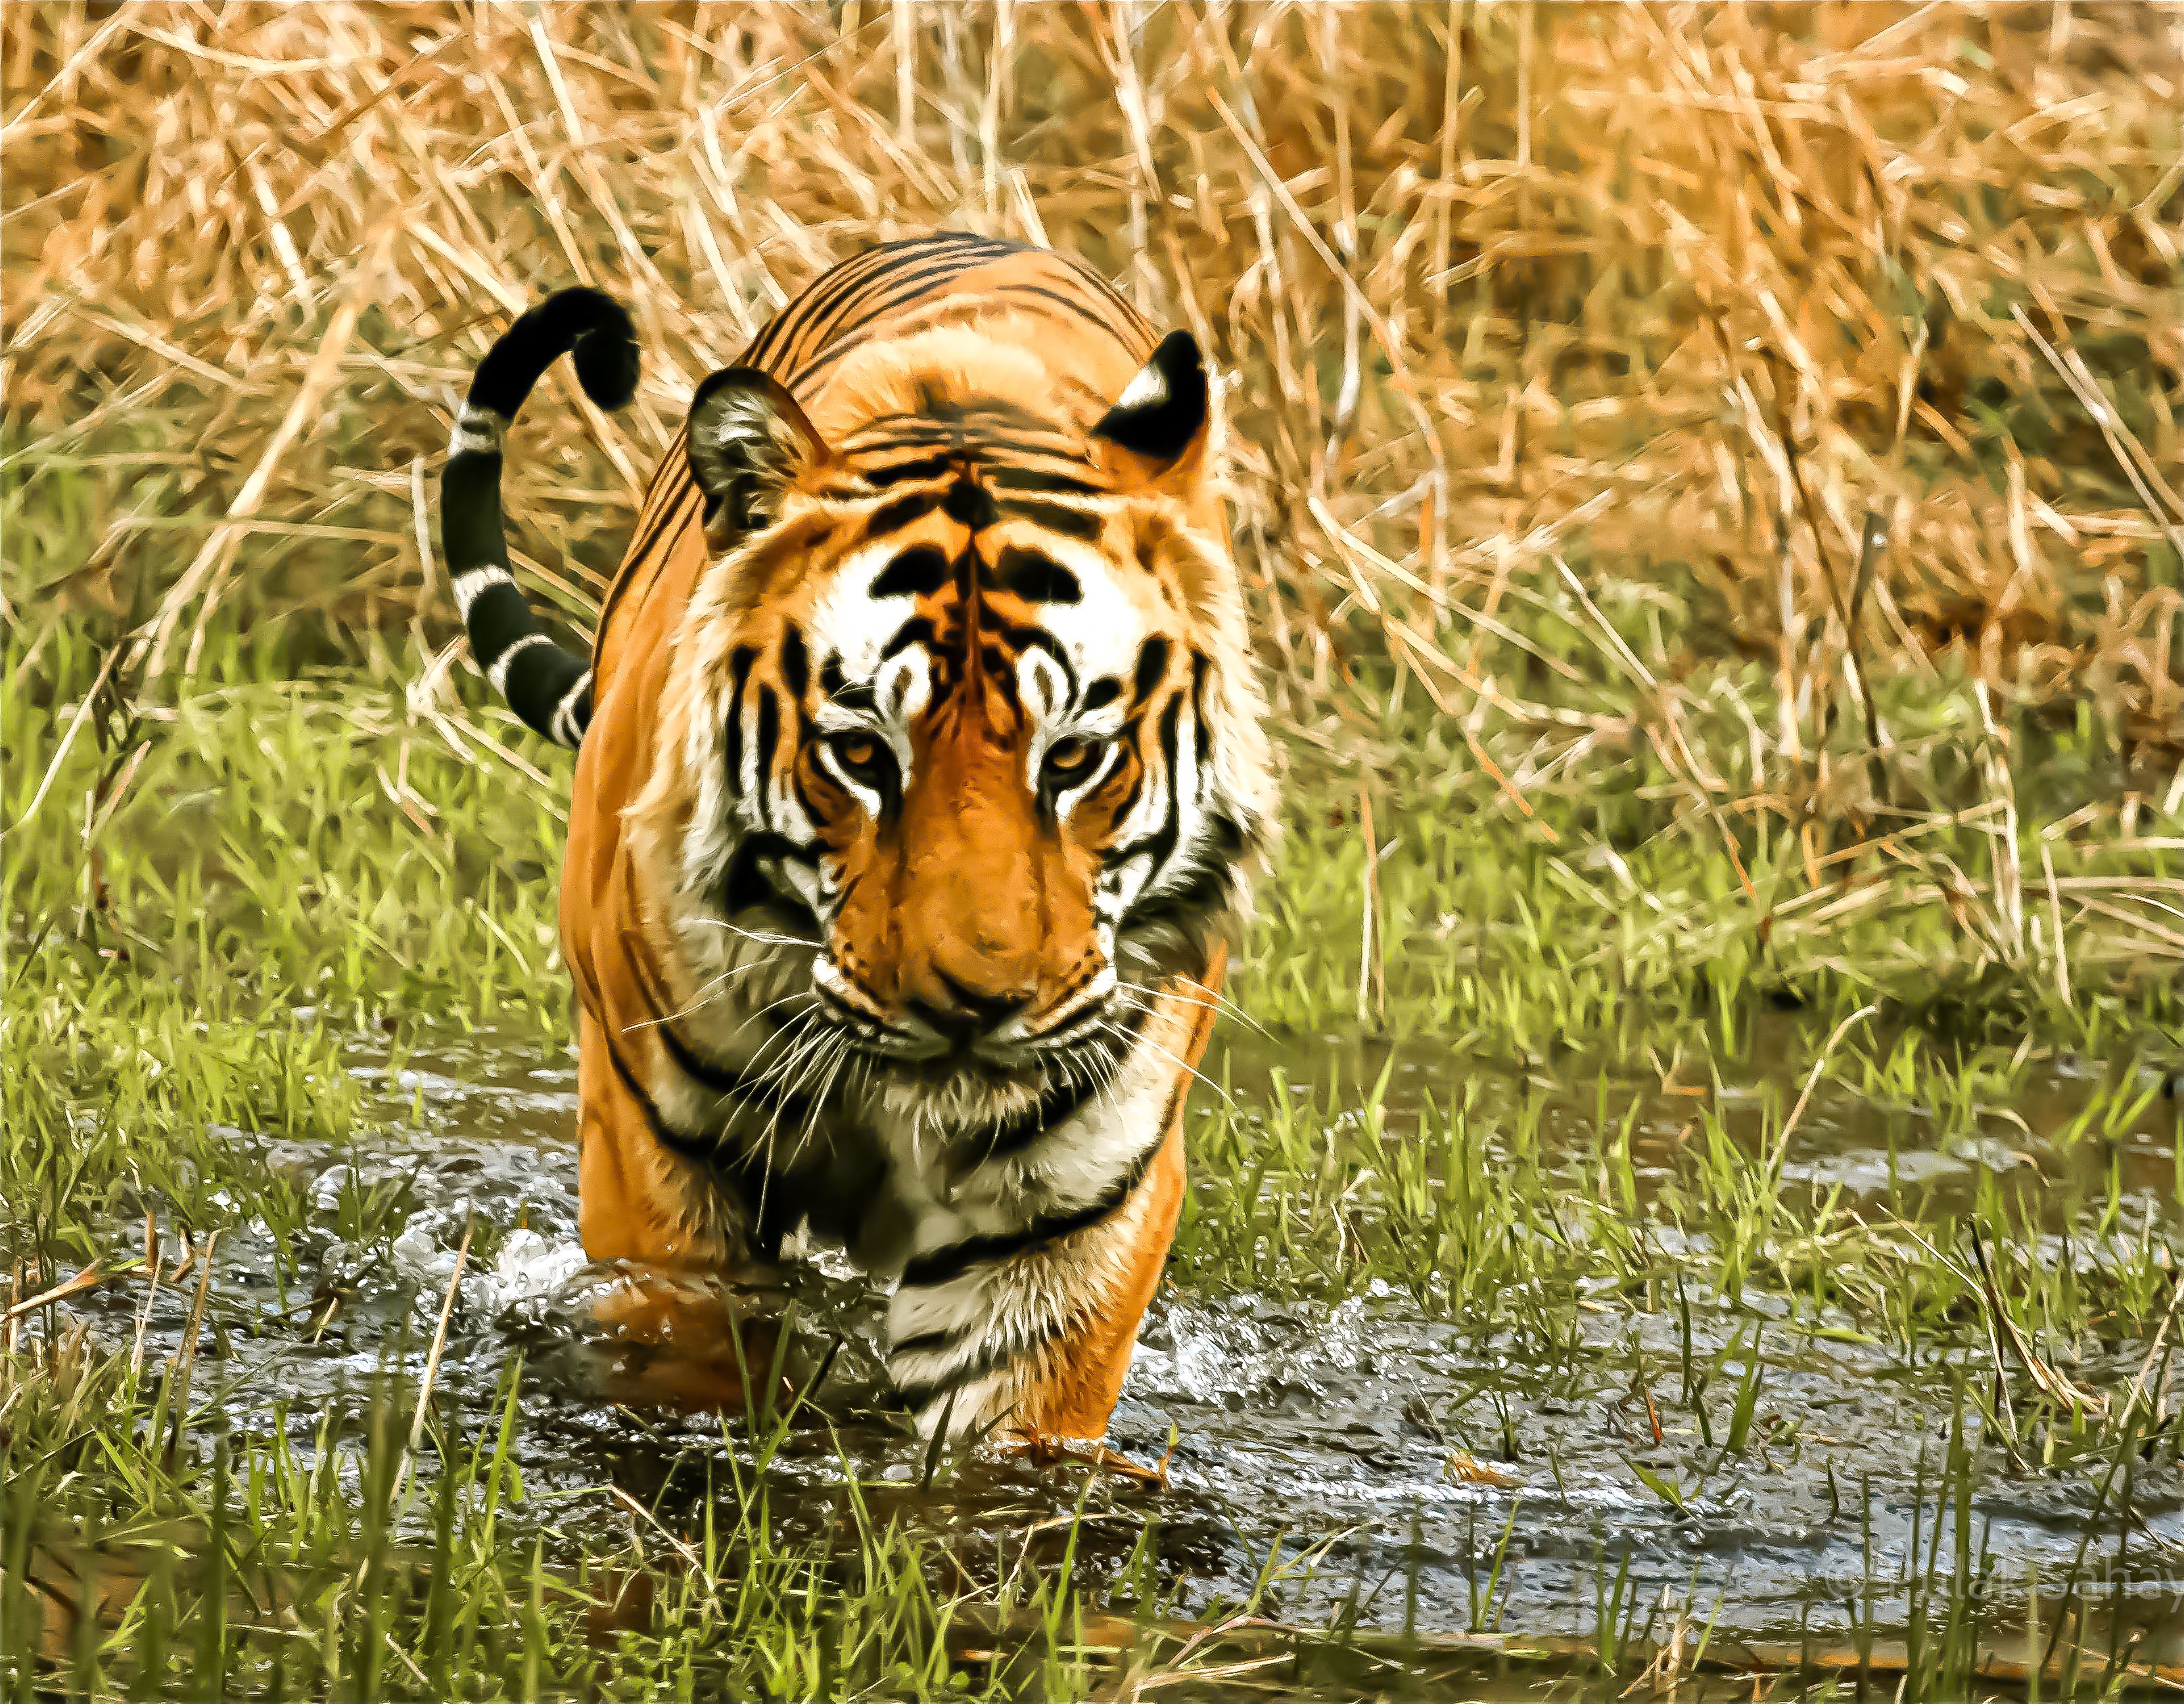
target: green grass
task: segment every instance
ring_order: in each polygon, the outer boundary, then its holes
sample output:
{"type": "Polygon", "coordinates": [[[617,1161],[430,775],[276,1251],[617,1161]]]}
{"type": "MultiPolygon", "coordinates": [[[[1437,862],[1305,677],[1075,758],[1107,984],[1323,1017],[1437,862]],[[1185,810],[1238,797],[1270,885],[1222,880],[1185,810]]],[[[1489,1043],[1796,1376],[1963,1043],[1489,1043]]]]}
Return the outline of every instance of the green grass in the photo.
{"type": "MultiPolygon", "coordinates": [[[[342,1327],[373,1374],[319,1411],[288,1401],[282,1360],[326,1299],[324,1251],[337,1241],[368,1271],[420,1218],[419,1194],[390,1161],[320,1200],[298,1154],[394,1155],[425,1115],[351,1070],[471,1034],[511,1057],[565,1061],[570,1001],[553,934],[566,767],[405,644],[349,642],[347,660],[299,668],[294,634],[216,635],[194,679],[140,704],[106,694],[53,759],[108,654],[82,623],[9,640],[0,1254],[26,1295],[97,1260],[115,1270],[103,1299],[30,1315],[0,1366],[0,1675],[16,1696],[910,1696],[1190,1690],[1269,1649],[1190,1630],[1245,1611],[1280,1618],[1337,1534],[1301,1532],[1210,1595],[1164,1546],[1166,1500],[1066,1466],[1018,1486],[1020,1542],[977,1550],[950,1538],[946,1506],[978,1467],[933,1461],[920,1500],[845,1441],[815,1502],[811,1464],[833,1449],[813,1411],[662,1448],[694,1485],[631,1507],[604,1459],[543,1483],[519,1441],[532,1398],[512,1337],[467,1398],[418,1391],[438,1298],[411,1292],[342,1327]],[[149,1212],[166,1234],[251,1249],[262,1294],[217,1264],[203,1321],[132,1344],[145,1274],[125,1269],[149,1212]]],[[[1671,1522],[1789,1466],[1843,1477],[1837,1534],[1856,1532],[1855,1468],[1796,1391],[1841,1348],[1927,1419],[1913,1501],[1942,1512],[1847,1623],[1930,1697],[1964,1687],[2027,1583],[1970,1524],[1975,1500],[2034,1485],[2105,1534],[2142,1488],[2176,1483],[2179,1430],[2157,1401],[2175,1343],[2184,1139],[2158,1092],[2177,1056],[2178,994],[2162,963],[2095,915],[2073,939],[2071,998],[2059,995],[2051,936],[1993,932],[2007,870],[1975,707],[1958,681],[1891,684],[1903,756],[1895,815],[1818,816],[1815,841],[1767,813],[1705,812],[1643,745],[1515,805],[1440,723],[1355,717],[1340,761],[1312,724],[1293,724],[1288,842],[1231,988],[1239,1004],[1192,1128],[1194,1184],[1170,1272],[1178,1298],[1321,1310],[1393,1296],[1418,1321],[1450,1322],[1485,1373],[1415,1417],[1458,1461],[1499,1463],[1545,1499],[1573,1472],[1552,1404],[1621,1403],[1635,1433],[1595,1464],[1671,1522]],[[2023,1149],[2027,1164],[1859,1193],[1825,1174],[1852,1132],[1897,1157],[1987,1142],[2023,1149]],[[1869,846],[1896,821],[1919,830],[1903,859],[1869,846]],[[1864,881],[1815,890],[1808,854],[1864,881]]],[[[2180,874],[2175,821],[2069,820],[2111,732],[2091,722],[2016,741],[2014,866],[2157,893],[2180,874]]],[[[1390,1645],[1384,1583],[1358,1582],[1373,1612],[1318,1614],[1258,1672],[1345,1695],[1390,1684],[1468,1696],[1454,1623],[1390,1645]]],[[[1514,1673],[1619,1691],[1665,1632],[1605,1552],[1584,1656],[1509,1626],[1514,1673]]],[[[1737,705],[1765,702],[1766,679],[1730,662],[1695,689],[1720,707],[1685,730],[1727,800],[1763,787],[1737,705]]],[[[1477,1533],[1470,1628],[1489,1629],[1528,1563],[1497,1512],[1477,1533]]],[[[2048,1604],[2080,1604],[2115,1570],[2097,1560],[2038,1587],[2048,1604]]],[[[2079,1650],[2066,1640],[2048,1684],[2103,1684],[2079,1650]]],[[[198,1267],[159,1304],[170,1324],[194,1310],[198,1267]]],[[[488,1215],[473,1250],[488,1262],[515,1222],[488,1215]]],[[[1607,701],[1589,685],[1555,701],[1588,716],[1607,701]]],[[[1656,662],[1674,634],[1629,635],[1656,662]]]]}

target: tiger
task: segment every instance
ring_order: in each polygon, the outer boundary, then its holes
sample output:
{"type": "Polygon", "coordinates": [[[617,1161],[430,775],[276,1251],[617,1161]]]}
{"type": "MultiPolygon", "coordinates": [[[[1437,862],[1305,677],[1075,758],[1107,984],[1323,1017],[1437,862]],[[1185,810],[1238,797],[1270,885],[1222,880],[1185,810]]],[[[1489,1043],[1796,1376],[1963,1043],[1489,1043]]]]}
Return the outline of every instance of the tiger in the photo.
{"type": "Polygon", "coordinates": [[[646,490],[627,554],[604,593],[588,658],[556,644],[513,578],[499,490],[507,430],[546,367],[568,352],[584,394],[610,410],[634,394],[640,364],[632,316],[603,291],[568,288],[521,314],[480,361],[455,422],[443,479],[443,550],[476,662],[524,724],[576,751],[558,921],[577,998],[579,1234],[589,1260],[744,1280],[824,1246],[887,1286],[886,1374],[922,1437],[1103,1438],[1176,1232],[1185,1190],[1184,1109],[1213,1026],[1229,955],[1276,837],[1276,774],[1214,445],[1216,388],[1190,331],[1165,334],[1089,265],[1041,246],[947,231],[883,243],[832,267],[784,305],[732,365],[704,378],[646,490]]]}

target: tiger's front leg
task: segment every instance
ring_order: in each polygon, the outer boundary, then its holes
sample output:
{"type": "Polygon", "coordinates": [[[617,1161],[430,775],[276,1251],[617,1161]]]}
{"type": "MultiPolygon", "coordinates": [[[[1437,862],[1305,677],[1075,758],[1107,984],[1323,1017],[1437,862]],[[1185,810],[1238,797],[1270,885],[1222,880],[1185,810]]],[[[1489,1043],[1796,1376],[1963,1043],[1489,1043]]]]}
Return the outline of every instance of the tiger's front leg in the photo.
{"type": "Polygon", "coordinates": [[[1185,1182],[1183,1111],[1212,1029],[1225,952],[1200,979],[1179,978],[1154,1004],[1112,1087],[1016,1159],[987,1166],[976,1193],[999,1209],[1010,1199],[1038,1201],[1040,1210],[1011,1226],[941,1242],[908,1262],[892,1306],[890,1371],[925,1435],[1100,1438],[1123,1387],[1144,1316],[1156,1290],[1178,1222],[1185,1182]]]}
{"type": "Polygon", "coordinates": [[[593,1315],[621,1347],[604,1378],[606,1394],[617,1400],[700,1412],[739,1413],[770,1395],[777,1404],[794,1393],[782,1361],[779,1312],[768,1294],[773,1268],[737,1215],[722,1210],[718,1186],[699,1162],[668,1144],[673,1131],[646,1082],[666,1077],[659,1037],[651,1027],[623,1026],[619,1045],[588,1010],[580,1016],[579,1230],[588,1257],[615,1269],[615,1277],[593,1299],[593,1315]]]}

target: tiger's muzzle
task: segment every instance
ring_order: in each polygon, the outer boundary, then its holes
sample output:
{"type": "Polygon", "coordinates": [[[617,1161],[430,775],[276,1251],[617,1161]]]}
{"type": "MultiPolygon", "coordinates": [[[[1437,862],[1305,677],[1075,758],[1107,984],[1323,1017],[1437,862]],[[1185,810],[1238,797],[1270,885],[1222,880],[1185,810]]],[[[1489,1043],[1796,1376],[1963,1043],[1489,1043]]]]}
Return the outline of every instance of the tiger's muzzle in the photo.
{"type": "Polygon", "coordinates": [[[1036,980],[989,975],[974,977],[937,965],[905,987],[896,1001],[886,1002],[828,953],[814,962],[814,983],[822,1005],[868,1053],[908,1065],[1001,1076],[1045,1071],[1061,1058],[1104,1036],[1118,995],[1118,980],[1112,965],[1095,957],[1060,995],[1041,1003],[1036,980]]]}

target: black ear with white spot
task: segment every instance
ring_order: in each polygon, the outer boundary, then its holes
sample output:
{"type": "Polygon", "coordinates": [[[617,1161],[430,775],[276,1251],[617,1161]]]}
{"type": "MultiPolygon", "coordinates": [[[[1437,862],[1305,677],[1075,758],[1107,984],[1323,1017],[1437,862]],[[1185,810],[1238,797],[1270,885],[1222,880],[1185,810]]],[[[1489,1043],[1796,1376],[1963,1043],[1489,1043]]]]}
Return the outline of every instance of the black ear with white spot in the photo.
{"type": "Polygon", "coordinates": [[[709,540],[718,549],[771,523],[777,513],[779,497],[788,486],[827,457],[826,447],[794,396],[775,378],[755,368],[738,366],[716,372],[699,386],[688,419],[688,457],[694,476],[705,500],[705,524],[709,540]]]}
{"type": "Polygon", "coordinates": [[[1209,383],[1198,345],[1188,331],[1171,332],[1092,431],[1094,439],[1115,446],[1139,462],[1146,477],[1156,477],[1190,461],[1204,441],[1209,420],[1209,383]]]}

